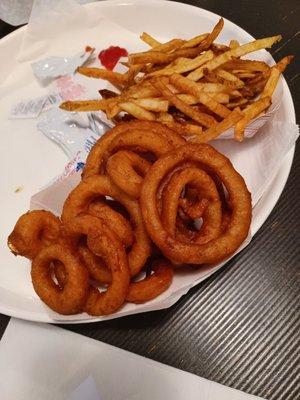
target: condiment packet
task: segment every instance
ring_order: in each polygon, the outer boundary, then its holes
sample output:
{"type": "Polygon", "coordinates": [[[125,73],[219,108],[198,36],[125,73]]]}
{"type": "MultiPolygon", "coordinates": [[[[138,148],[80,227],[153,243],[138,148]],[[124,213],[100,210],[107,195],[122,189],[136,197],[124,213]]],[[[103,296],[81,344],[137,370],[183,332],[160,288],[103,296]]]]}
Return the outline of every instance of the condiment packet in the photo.
{"type": "Polygon", "coordinates": [[[87,155],[92,147],[98,139],[109,127],[109,126],[104,123],[91,113],[86,113],[82,114],[74,112],[68,112],[55,107],[44,114],[41,118],[37,125],[37,129],[61,146],[64,151],[71,160],[80,153],[82,154],[81,161],[85,161],[87,155]]]}
{"type": "Polygon", "coordinates": [[[44,86],[48,84],[55,78],[62,76],[71,74],[76,71],[77,67],[81,66],[90,59],[94,51],[92,48],[76,54],[72,56],[60,57],[54,56],[43,59],[35,62],[31,64],[33,72],[38,81],[44,86]]]}
{"type": "MultiPolygon", "coordinates": [[[[242,143],[237,143],[232,140],[216,141],[212,143],[216,148],[230,158],[234,166],[243,176],[252,195],[252,203],[254,207],[270,184],[278,170],[284,158],[292,147],[299,136],[299,130],[297,125],[293,123],[285,123],[270,119],[260,130],[260,134],[242,143]]],[[[163,294],[148,303],[139,305],[127,304],[114,314],[100,319],[110,319],[143,312],[157,310],[169,307],[173,304],[191,288],[209,276],[229,260],[214,266],[204,266],[198,269],[187,269],[179,274],[175,274],[171,287],[163,294]]],[[[81,171],[75,172],[77,163],[73,162],[65,178],[61,178],[51,185],[31,197],[30,209],[46,209],[57,215],[61,214],[64,201],[70,192],[81,181],[81,171]]],[[[70,321],[92,319],[88,315],[84,314],[68,317],[57,314],[45,306],[45,310],[54,321],[70,321]]],[[[239,249],[237,253],[249,244],[253,236],[253,231],[251,226],[248,237],[239,249]]]]}
{"type": "Polygon", "coordinates": [[[58,106],[62,101],[62,96],[58,93],[51,93],[46,95],[38,97],[31,99],[21,101],[14,105],[11,109],[9,117],[10,119],[35,118],[39,116],[41,112],[46,111],[55,106],[58,106]]]}
{"type": "Polygon", "coordinates": [[[32,99],[21,101],[14,105],[11,109],[9,117],[10,119],[27,118],[37,118],[40,114],[48,98],[48,95],[44,96],[42,96],[32,99]]]}

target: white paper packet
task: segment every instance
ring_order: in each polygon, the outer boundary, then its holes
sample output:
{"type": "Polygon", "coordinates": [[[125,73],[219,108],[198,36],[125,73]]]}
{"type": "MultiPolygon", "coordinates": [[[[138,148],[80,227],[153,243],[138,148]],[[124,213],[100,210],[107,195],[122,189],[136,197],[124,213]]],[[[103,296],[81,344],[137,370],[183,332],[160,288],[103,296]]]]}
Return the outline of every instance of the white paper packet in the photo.
{"type": "MultiPolygon", "coordinates": [[[[292,123],[284,123],[276,121],[269,121],[265,125],[255,137],[243,143],[242,145],[231,140],[225,141],[217,141],[212,143],[217,149],[230,158],[234,166],[243,176],[252,195],[252,201],[253,207],[255,206],[275,175],[284,157],[292,147],[297,139],[299,134],[298,126],[292,123]]],[[[108,317],[103,317],[103,319],[110,319],[147,311],[151,311],[169,307],[174,303],[191,288],[203,280],[214,271],[218,269],[229,260],[227,260],[213,267],[204,267],[194,270],[188,270],[179,274],[175,274],[173,282],[170,288],[160,296],[150,302],[141,305],[127,304],[120,310],[114,314],[108,317]]],[[[61,180],[46,188],[33,196],[31,199],[30,209],[45,209],[50,211],[57,215],[61,214],[64,201],[72,189],[80,182],[81,176],[81,172],[77,172],[73,169],[66,179],[61,180]]],[[[53,320],[63,321],[72,320],[83,320],[89,317],[85,314],[82,314],[74,316],[68,317],[57,314],[45,306],[46,311],[53,320]]],[[[250,228],[249,236],[237,252],[241,251],[252,239],[252,234],[250,228]]]]}
{"type": "Polygon", "coordinates": [[[46,85],[50,83],[53,79],[70,74],[75,73],[77,67],[81,66],[89,60],[93,53],[94,49],[91,49],[80,52],[72,56],[57,57],[53,56],[32,63],[32,69],[34,74],[36,78],[42,85],[46,85]]]}

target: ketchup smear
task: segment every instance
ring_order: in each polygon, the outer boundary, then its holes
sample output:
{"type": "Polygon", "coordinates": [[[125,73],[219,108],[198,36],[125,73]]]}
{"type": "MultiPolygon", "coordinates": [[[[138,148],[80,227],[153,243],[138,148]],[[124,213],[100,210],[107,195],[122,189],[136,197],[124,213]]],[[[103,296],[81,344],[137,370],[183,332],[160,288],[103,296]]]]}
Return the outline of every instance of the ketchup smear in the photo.
{"type": "Polygon", "coordinates": [[[110,46],[110,47],[106,49],[101,51],[98,56],[99,59],[101,63],[105,68],[109,70],[113,70],[116,65],[121,57],[124,57],[128,55],[128,53],[126,49],[118,46],[110,46]]]}

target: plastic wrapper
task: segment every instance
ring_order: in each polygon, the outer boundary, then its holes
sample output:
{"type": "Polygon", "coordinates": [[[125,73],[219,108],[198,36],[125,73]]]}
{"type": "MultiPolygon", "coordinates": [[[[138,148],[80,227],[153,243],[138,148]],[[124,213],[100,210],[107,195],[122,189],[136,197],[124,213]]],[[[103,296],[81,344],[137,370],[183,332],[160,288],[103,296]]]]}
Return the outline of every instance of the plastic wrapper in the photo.
{"type": "Polygon", "coordinates": [[[87,51],[83,51],[73,56],[63,57],[58,57],[54,56],[43,59],[32,63],[32,69],[35,76],[41,84],[46,85],[51,82],[55,78],[74,73],[78,67],[83,65],[92,56],[94,49],[92,49],[87,51]]]}

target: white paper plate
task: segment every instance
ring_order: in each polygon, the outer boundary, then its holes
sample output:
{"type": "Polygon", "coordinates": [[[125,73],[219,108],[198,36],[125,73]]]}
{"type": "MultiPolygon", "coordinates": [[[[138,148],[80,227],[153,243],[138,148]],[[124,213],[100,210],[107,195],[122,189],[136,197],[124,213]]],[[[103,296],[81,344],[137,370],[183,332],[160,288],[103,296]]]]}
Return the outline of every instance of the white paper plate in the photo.
{"type": "MultiPolygon", "coordinates": [[[[0,149],[1,181],[1,223],[2,227],[0,235],[0,312],[11,316],[34,321],[57,323],[47,313],[45,307],[34,293],[31,283],[28,261],[19,257],[13,257],[6,245],[7,237],[20,214],[28,209],[30,196],[34,193],[53,177],[61,172],[67,160],[62,151],[36,130],[36,120],[8,120],[8,113],[13,101],[40,94],[40,90],[32,75],[22,69],[26,68],[15,61],[16,53],[23,35],[27,28],[22,27],[0,41],[0,51],[1,57],[0,76],[8,76],[13,81],[8,92],[1,91],[0,123],[1,145],[0,149]],[[17,188],[21,189],[15,194],[17,188]]],[[[100,12],[108,18],[130,30],[137,35],[144,31],[155,32],[157,37],[165,40],[174,37],[188,37],[200,31],[207,31],[218,20],[219,16],[199,8],[183,4],[157,0],[140,0],[132,1],[113,0],[93,3],[85,5],[95,12],[100,12]]],[[[290,171],[294,152],[294,148],[287,156],[270,186],[254,209],[252,228],[254,234],[261,227],[275,205],[283,189],[290,171]]],[[[295,122],[295,112],[290,92],[285,81],[283,81],[283,90],[282,103],[278,113],[281,121],[295,122]]],[[[237,34],[246,41],[253,39],[248,33],[229,21],[225,21],[226,30],[232,31],[232,38],[237,34]]],[[[60,321],[60,323],[72,323],[97,322],[99,318],[88,318],[83,320],[74,320],[60,321]]],[[[222,34],[219,39],[222,43],[222,34]]],[[[101,46],[101,37],[98,44],[101,46]]]]}

